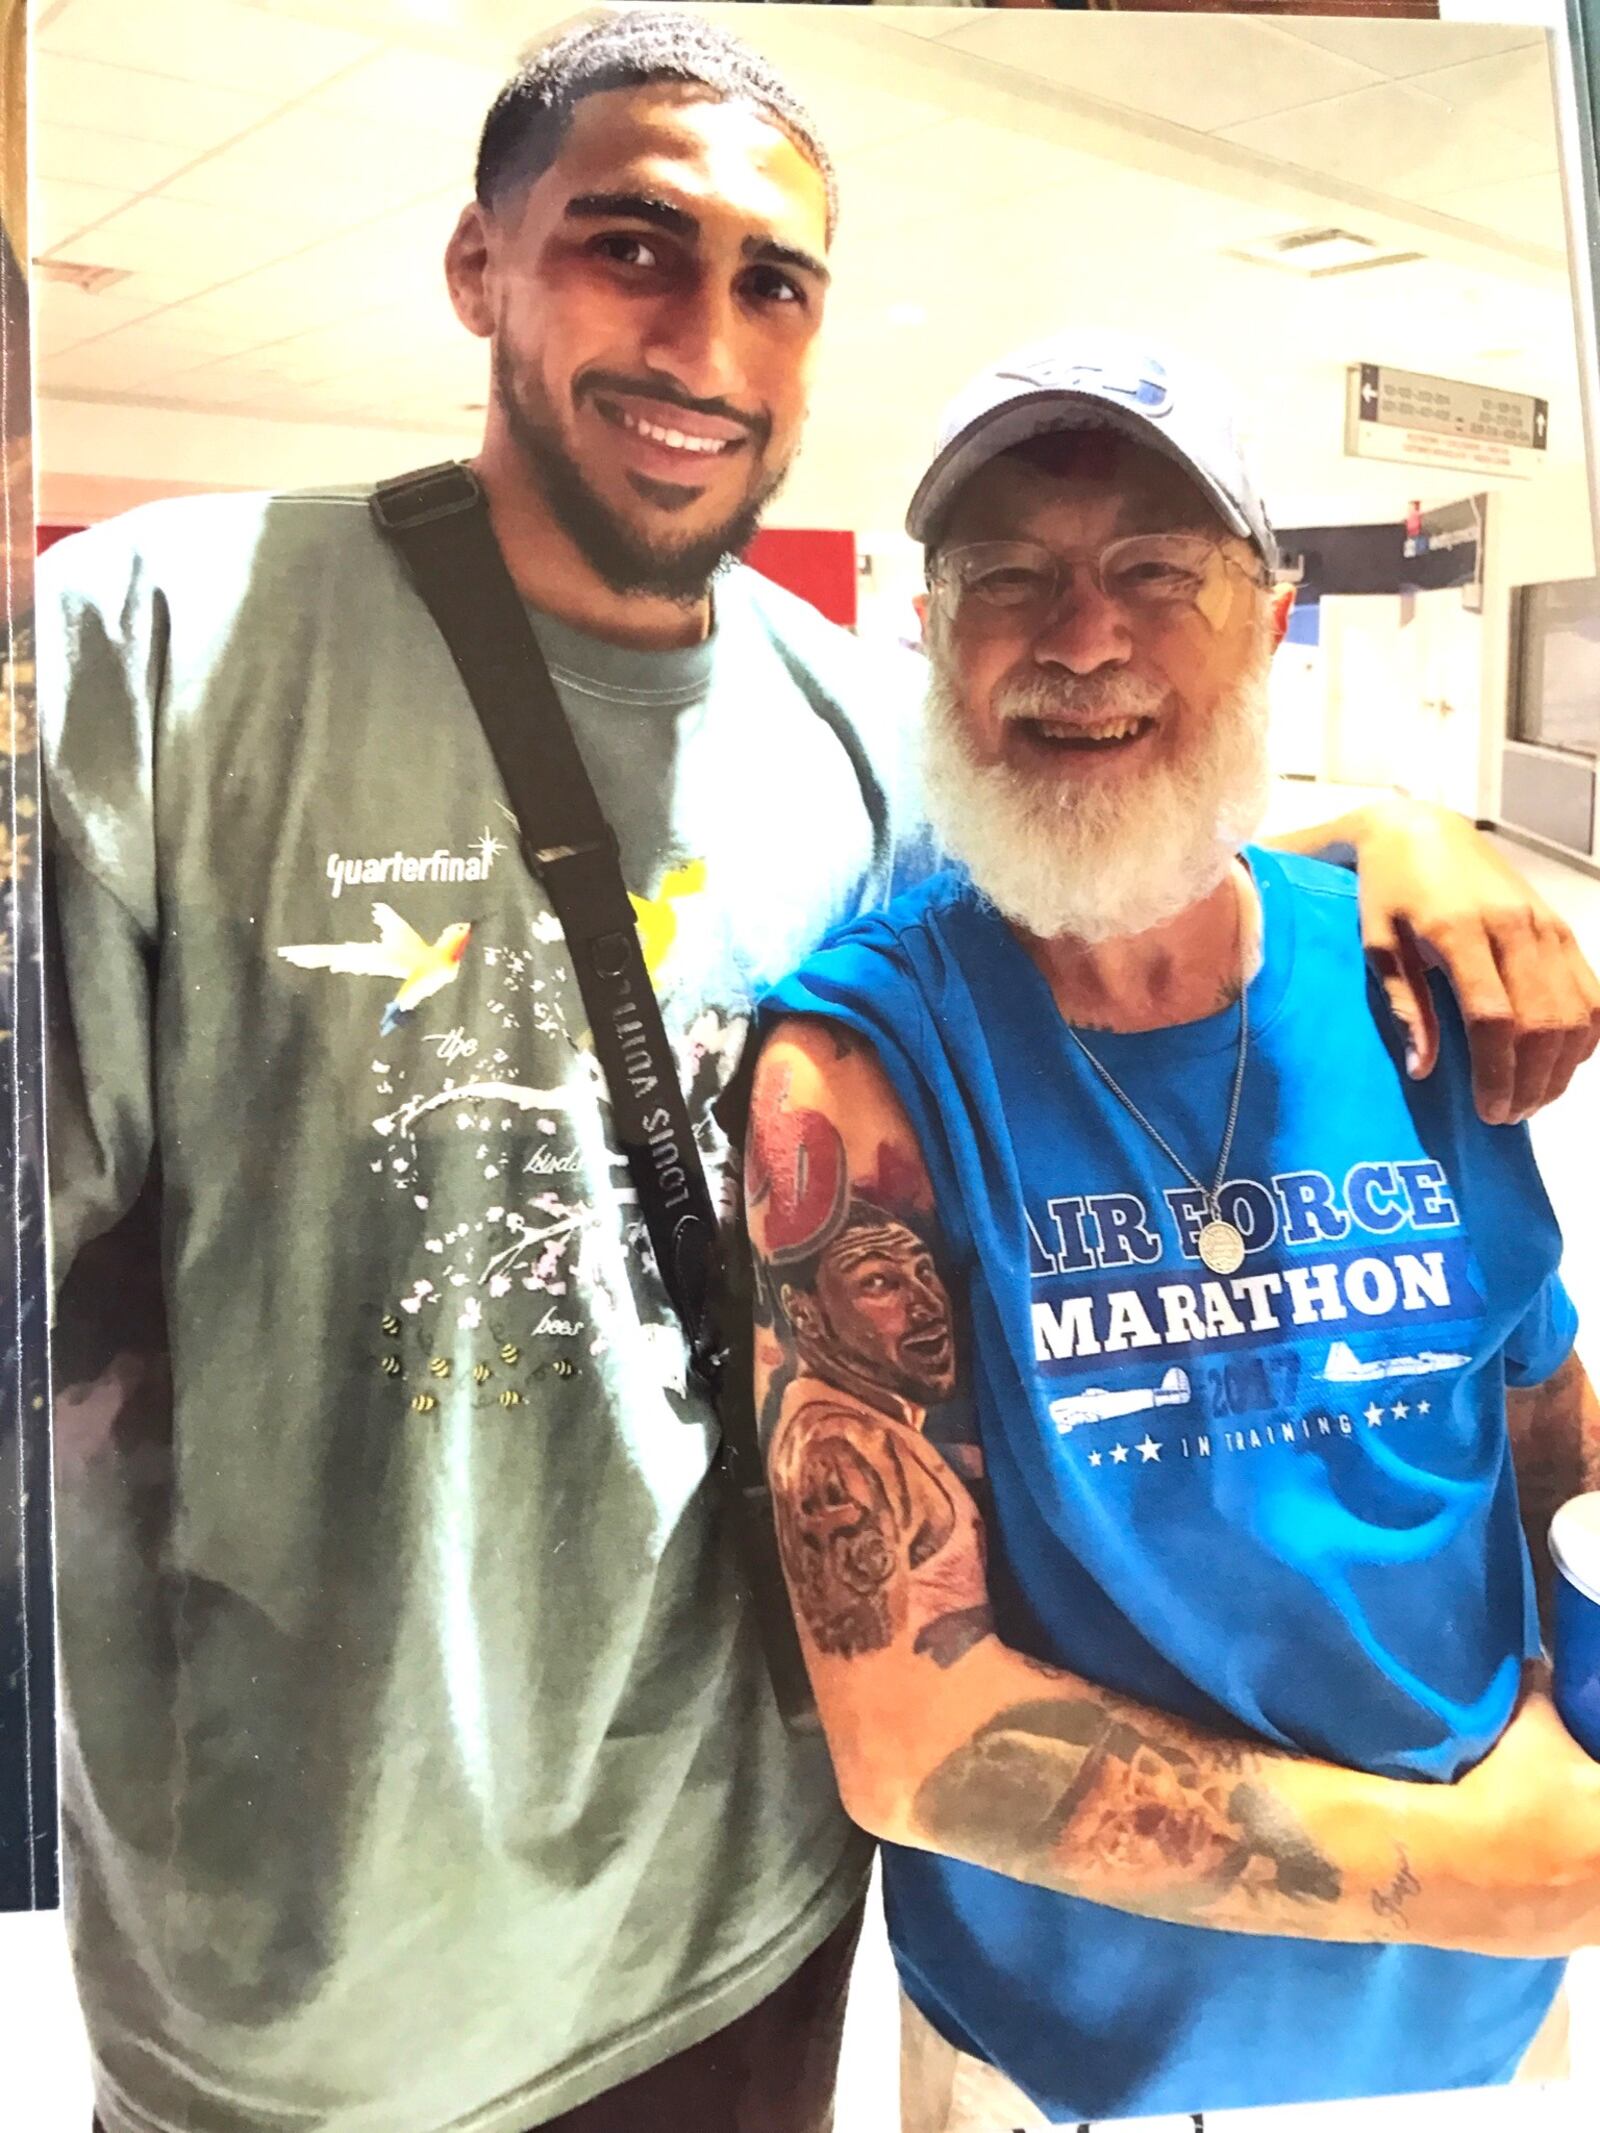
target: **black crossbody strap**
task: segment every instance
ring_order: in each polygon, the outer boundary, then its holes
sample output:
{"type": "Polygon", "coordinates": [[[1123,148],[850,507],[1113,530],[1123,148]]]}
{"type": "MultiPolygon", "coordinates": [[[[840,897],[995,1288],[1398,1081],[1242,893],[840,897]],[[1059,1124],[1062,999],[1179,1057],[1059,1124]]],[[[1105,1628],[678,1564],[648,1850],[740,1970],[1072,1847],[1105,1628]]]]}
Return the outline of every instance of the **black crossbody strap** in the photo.
{"type": "Polygon", "coordinates": [[[369,501],[374,521],[398,551],[449,650],[479,719],[518,824],[521,856],[544,888],[564,932],[611,1101],[614,1133],[628,1164],[656,1263],[685,1335],[692,1376],[716,1404],[746,1575],[752,1588],[774,1688],[786,1720],[798,1730],[814,1724],[810,1693],[779,1566],[749,1381],[725,1383],[727,1351],[718,1319],[721,1271],[717,1217],[623,879],[615,834],[602,811],[520,596],[503,561],[481,486],[467,466],[450,462],[377,485],[369,501]]]}
{"type": "Polygon", "coordinates": [[[615,836],[599,805],[522,603],[503,562],[479,484],[468,467],[450,464],[379,485],[372,496],[372,514],[397,547],[455,662],[479,718],[517,820],[524,860],[542,884],[565,934],[610,1097],[617,1140],[627,1160],[656,1262],[687,1339],[692,1369],[705,1390],[715,1392],[722,1362],[711,1304],[717,1244],[715,1214],[622,876],[615,836]]]}

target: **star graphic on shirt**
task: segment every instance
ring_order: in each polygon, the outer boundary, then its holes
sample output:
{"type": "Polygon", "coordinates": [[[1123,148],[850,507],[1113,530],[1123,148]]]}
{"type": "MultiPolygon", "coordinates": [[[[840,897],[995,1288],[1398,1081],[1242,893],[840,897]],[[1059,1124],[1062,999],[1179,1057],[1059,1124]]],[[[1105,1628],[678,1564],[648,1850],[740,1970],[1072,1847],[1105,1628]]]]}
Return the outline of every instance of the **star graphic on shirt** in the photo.
{"type": "Polygon", "coordinates": [[[1145,1438],[1134,1447],[1140,1452],[1143,1464],[1159,1460],[1161,1445],[1150,1437],[1148,1431],[1145,1438]]]}
{"type": "Polygon", "coordinates": [[[1102,1461],[1102,1455],[1097,1449],[1088,1453],[1088,1463],[1093,1467],[1097,1467],[1101,1465],[1102,1461]]]}
{"type": "Polygon", "coordinates": [[[1401,1399],[1392,1403],[1391,1412],[1395,1418],[1403,1419],[1407,1417],[1411,1411],[1409,1405],[1401,1399]]]}
{"type": "Polygon", "coordinates": [[[1382,1425],[1383,1409],[1374,1402],[1364,1411],[1365,1419],[1369,1427],[1378,1427],[1382,1425]]]}
{"type": "Polygon", "coordinates": [[[1431,1411],[1431,1404],[1428,1400],[1424,1399],[1417,1404],[1417,1410],[1419,1414],[1424,1415],[1431,1411]]]}
{"type": "Polygon", "coordinates": [[[490,829],[486,829],[472,847],[487,868],[504,848],[502,843],[494,837],[490,829]]]}
{"type": "Polygon", "coordinates": [[[1114,1463],[1126,1463],[1128,1456],[1128,1449],[1125,1445],[1118,1443],[1112,1447],[1111,1456],[1114,1463]]]}

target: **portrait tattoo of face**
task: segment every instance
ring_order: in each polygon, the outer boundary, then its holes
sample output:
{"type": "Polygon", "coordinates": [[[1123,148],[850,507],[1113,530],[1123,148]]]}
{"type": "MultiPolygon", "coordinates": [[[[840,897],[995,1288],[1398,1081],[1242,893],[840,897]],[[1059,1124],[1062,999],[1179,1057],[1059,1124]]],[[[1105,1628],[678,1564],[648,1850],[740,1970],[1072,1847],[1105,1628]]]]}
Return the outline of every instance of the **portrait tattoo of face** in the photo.
{"type": "Polygon", "coordinates": [[[871,1398],[875,1391],[924,1409],[950,1397],[956,1383],[956,1355],[949,1295],[929,1247],[909,1225],[856,1197],[842,1228],[820,1249],[803,1278],[796,1267],[782,1283],[780,1298],[802,1365],[813,1374],[871,1398]]]}

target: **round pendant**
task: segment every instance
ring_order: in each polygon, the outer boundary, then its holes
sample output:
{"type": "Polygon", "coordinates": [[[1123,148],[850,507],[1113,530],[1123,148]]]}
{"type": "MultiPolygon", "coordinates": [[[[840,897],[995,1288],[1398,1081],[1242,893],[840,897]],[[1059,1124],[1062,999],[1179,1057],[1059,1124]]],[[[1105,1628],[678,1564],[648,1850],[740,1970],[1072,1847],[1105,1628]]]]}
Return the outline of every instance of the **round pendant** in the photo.
{"type": "Polygon", "coordinates": [[[1245,1245],[1241,1232],[1231,1223],[1221,1218],[1213,1218],[1200,1229],[1197,1240],[1197,1248],[1201,1261],[1212,1272],[1224,1275],[1234,1273],[1245,1259],[1245,1245]]]}

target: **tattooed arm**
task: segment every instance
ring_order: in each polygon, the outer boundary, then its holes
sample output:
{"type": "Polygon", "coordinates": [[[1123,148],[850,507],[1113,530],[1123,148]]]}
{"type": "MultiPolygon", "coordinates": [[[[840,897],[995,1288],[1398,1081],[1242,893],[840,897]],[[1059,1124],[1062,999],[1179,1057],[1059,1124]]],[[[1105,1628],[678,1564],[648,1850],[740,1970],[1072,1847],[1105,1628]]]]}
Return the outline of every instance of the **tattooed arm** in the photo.
{"type": "Polygon", "coordinates": [[[1550,1627],[1554,1574],[1549,1545],[1549,1525],[1556,1510],[1572,1496],[1600,1488],[1600,1401],[1575,1352],[1548,1380],[1536,1386],[1507,1393],[1507,1415],[1523,1523],[1533,1563],[1541,1616],[1547,1635],[1550,1627]]]}
{"type": "Polygon", "coordinates": [[[879,1838],[936,1851],[1128,1912],[1212,1928],[1343,1941],[1414,1941],[1501,1954],[1560,1953],[1600,1935],[1600,1770],[1576,1749],[1541,1692],[1531,1693],[1494,1754],[1454,1787],[1381,1780],[1194,1726],[1005,1646],[989,1615],[983,1523],[966,1484],[922,1432],[927,1409],[958,1390],[959,1357],[927,1172],[907,1117],[870,1049],[829,1024],[791,1019],[773,1033],[756,1068],[746,1186],[751,1232],[772,1326],[757,1342],[757,1394],[771,1427],[768,1456],[781,1554],[845,1805],[879,1838]]]}

